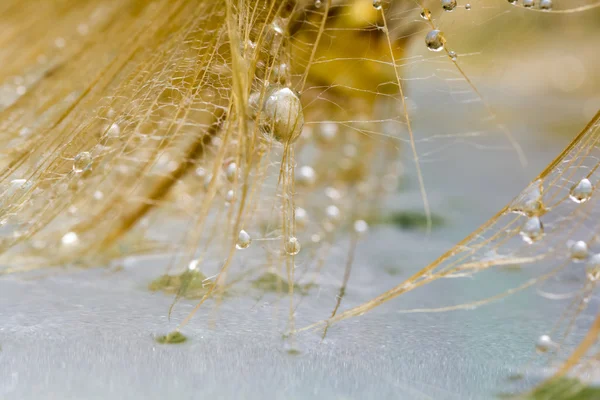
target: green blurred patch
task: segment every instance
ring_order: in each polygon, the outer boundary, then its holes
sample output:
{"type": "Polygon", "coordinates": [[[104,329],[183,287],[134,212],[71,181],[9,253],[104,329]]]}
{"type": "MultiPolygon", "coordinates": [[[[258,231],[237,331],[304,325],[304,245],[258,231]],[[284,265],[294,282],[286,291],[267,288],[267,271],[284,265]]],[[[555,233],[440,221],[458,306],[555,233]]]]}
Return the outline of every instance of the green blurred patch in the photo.
{"type": "Polygon", "coordinates": [[[187,337],[179,332],[175,331],[170,333],[166,335],[156,337],[156,341],[161,344],[179,344],[184,342],[187,341],[187,337]]]}
{"type": "Polygon", "coordinates": [[[563,378],[552,379],[525,396],[517,398],[524,400],[596,400],[600,399],[600,387],[589,386],[574,378],[563,378]]]}
{"type": "MultiPolygon", "coordinates": [[[[264,292],[270,292],[285,293],[289,292],[290,288],[288,281],[275,273],[271,272],[266,272],[252,282],[253,287],[264,292]]],[[[294,282],[293,287],[294,292],[302,295],[306,295],[309,293],[310,289],[316,286],[314,283],[300,284],[294,282]]]]}
{"type": "MultiPolygon", "coordinates": [[[[376,219],[371,223],[378,224],[383,224],[392,225],[404,230],[410,230],[425,229],[427,226],[427,218],[424,212],[409,210],[398,211],[376,219]]],[[[431,224],[432,228],[437,228],[443,226],[446,222],[444,218],[437,214],[431,214],[431,224]]]]}
{"type": "Polygon", "coordinates": [[[198,299],[203,297],[212,286],[215,283],[209,279],[202,273],[198,271],[189,271],[189,270],[177,275],[163,275],[153,281],[148,285],[148,289],[153,292],[160,291],[167,294],[172,294],[189,299],[198,299]]]}

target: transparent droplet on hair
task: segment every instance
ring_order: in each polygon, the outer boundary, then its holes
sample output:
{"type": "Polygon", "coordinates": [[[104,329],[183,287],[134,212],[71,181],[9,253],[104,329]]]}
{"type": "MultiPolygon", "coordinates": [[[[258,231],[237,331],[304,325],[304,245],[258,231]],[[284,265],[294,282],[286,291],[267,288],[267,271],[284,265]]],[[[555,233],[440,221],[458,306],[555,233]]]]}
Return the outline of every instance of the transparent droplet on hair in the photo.
{"type": "Polygon", "coordinates": [[[553,5],[553,4],[552,0],[540,0],[539,7],[541,10],[545,10],[548,11],[552,9],[553,5]]]}
{"type": "Polygon", "coordinates": [[[198,267],[199,263],[199,260],[197,259],[193,259],[195,260],[190,261],[188,265],[188,270],[191,271],[196,271],[198,267]]]}
{"type": "Polygon", "coordinates": [[[363,220],[355,220],[353,226],[354,230],[356,234],[362,235],[367,233],[369,228],[367,222],[363,220]]]}
{"type": "Polygon", "coordinates": [[[316,182],[316,174],[314,169],[310,166],[301,166],[297,171],[296,176],[296,183],[301,186],[305,187],[309,187],[313,186],[316,182]]]}
{"type": "Polygon", "coordinates": [[[530,8],[534,6],[535,4],[535,0],[523,0],[523,4],[522,2],[523,7],[528,8],[530,8]]]}
{"type": "Polygon", "coordinates": [[[320,0],[315,0],[314,5],[315,8],[319,9],[322,5],[322,1],[320,0]]]}
{"type": "Polygon", "coordinates": [[[449,51],[448,55],[449,55],[450,58],[454,61],[456,61],[457,57],[457,53],[454,51],[449,51]]]}
{"type": "Polygon", "coordinates": [[[442,32],[440,30],[434,29],[427,34],[425,38],[425,42],[428,49],[432,51],[438,52],[444,49],[445,39],[442,32]]]}
{"type": "Polygon", "coordinates": [[[471,5],[472,4],[468,3],[464,5],[465,9],[465,10],[470,11],[471,9],[471,5]]]}
{"type": "Polygon", "coordinates": [[[587,243],[584,241],[576,241],[568,243],[569,250],[571,259],[575,261],[579,261],[583,260],[587,258],[589,254],[589,249],[587,243]]]}
{"type": "Polygon", "coordinates": [[[231,190],[228,190],[225,196],[225,199],[227,203],[232,203],[235,197],[235,193],[234,190],[230,189],[231,190]]]}
{"type": "Polygon", "coordinates": [[[590,281],[595,282],[600,279],[600,252],[590,257],[586,265],[586,271],[587,277],[590,281]]]}
{"type": "Polygon", "coordinates": [[[300,252],[301,248],[301,245],[297,238],[292,236],[288,238],[285,244],[285,252],[289,255],[296,255],[300,252]]]}
{"type": "Polygon", "coordinates": [[[577,203],[582,203],[588,200],[591,196],[594,188],[589,179],[585,178],[581,180],[581,181],[571,188],[570,195],[571,200],[577,203]]]}
{"type": "Polygon", "coordinates": [[[524,224],[520,233],[522,237],[525,242],[531,244],[539,240],[543,236],[544,232],[543,225],[541,221],[538,217],[531,217],[524,224]]]}
{"type": "Polygon", "coordinates": [[[301,103],[297,94],[289,88],[285,87],[277,86],[270,90],[269,95],[264,103],[262,115],[263,119],[263,124],[266,130],[271,132],[274,138],[278,141],[284,143],[293,143],[301,134],[304,123],[304,117],[301,103]]]}
{"type": "Polygon", "coordinates": [[[91,168],[93,160],[92,155],[88,152],[81,152],[74,158],[73,163],[73,171],[76,173],[80,173],[88,170],[91,168]]]}
{"type": "Polygon", "coordinates": [[[237,241],[236,246],[237,249],[247,249],[251,244],[252,240],[250,235],[244,230],[240,230],[237,241]]]}
{"type": "Polygon", "coordinates": [[[536,343],[536,348],[537,352],[541,353],[545,353],[557,347],[557,344],[547,335],[541,335],[538,339],[536,343]]]}
{"type": "Polygon", "coordinates": [[[237,176],[237,164],[234,162],[228,163],[225,169],[225,173],[226,177],[229,182],[234,182],[237,176]]]}
{"type": "Polygon", "coordinates": [[[373,3],[373,7],[377,10],[380,10],[382,7],[382,0],[373,0],[372,5],[373,3]]]}
{"type": "Polygon", "coordinates": [[[443,9],[446,11],[450,12],[454,10],[455,9],[457,5],[457,1],[455,0],[441,0],[441,4],[443,9]]]}
{"type": "Polygon", "coordinates": [[[69,232],[65,234],[64,234],[62,238],[61,237],[61,242],[63,246],[75,246],[79,244],[79,238],[76,232],[69,232]]]}
{"type": "Polygon", "coordinates": [[[301,227],[305,227],[307,223],[308,219],[308,215],[306,210],[304,208],[298,207],[295,211],[295,221],[297,226],[301,227]]]}
{"type": "Polygon", "coordinates": [[[431,12],[428,8],[424,8],[421,12],[420,14],[421,18],[426,19],[424,20],[429,20],[431,17],[431,12]]]}
{"type": "Polygon", "coordinates": [[[278,35],[283,35],[285,31],[286,22],[280,17],[276,17],[273,21],[271,25],[273,32],[278,35]]]}
{"type": "Polygon", "coordinates": [[[529,216],[539,215],[543,210],[542,193],[543,189],[541,180],[537,180],[525,189],[511,204],[509,208],[510,211],[519,214],[529,216]]]}

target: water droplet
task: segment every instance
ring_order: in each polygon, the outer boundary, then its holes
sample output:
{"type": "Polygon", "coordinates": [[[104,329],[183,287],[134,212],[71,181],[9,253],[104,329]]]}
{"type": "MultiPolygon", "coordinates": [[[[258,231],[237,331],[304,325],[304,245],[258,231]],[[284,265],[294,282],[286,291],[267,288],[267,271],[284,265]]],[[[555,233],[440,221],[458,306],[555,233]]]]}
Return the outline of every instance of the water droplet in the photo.
{"type": "Polygon", "coordinates": [[[315,0],[314,5],[315,8],[319,9],[321,7],[322,3],[322,1],[320,0],[315,0]]]}
{"type": "Polygon", "coordinates": [[[299,253],[301,249],[301,247],[300,243],[296,237],[289,237],[286,243],[285,244],[285,250],[288,255],[295,255],[299,253]]]}
{"type": "Polygon", "coordinates": [[[113,123],[109,125],[106,130],[106,136],[113,138],[118,138],[120,135],[121,131],[120,127],[117,123],[113,123]]]}
{"type": "Polygon", "coordinates": [[[541,335],[538,339],[536,343],[536,350],[540,353],[545,353],[557,347],[557,344],[547,335],[541,335]]]}
{"type": "Polygon", "coordinates": [[[428,8],[424,8],[421,12],[420,14],[421,18],[426,19],[424,20],[429,20],[431,17],[431,12],[428,8]]]}
{"type": "Polygon", "coordinates": [[[92,155],[88,152],[81,152],[74,158],[73,165],[73,171],[76,173],[80,173],[86,171],[90,169],[93,161],[92,155]]]}
{"type": "Polygon", "coordinates": [[[382,7],[382,0],[373,0],[373,6],[376,10],[380,10],[382,7]]]}
{"type": "Polygon", "coordinates": [[[291,89],[286,87],[277,86],[271,90],[269,95],[264,103],[262,116],[264,119],[263,124],[267,130],[271,131],[275,139],[282,143],[285,142],[293,143],[301,134],[304,123],[304,117],[301,103],[299,97],[291,89]]]}
{"type": "Polygon", "coordinates": [[[538,240],[543,236],[544,232],[543,225],[538,217],[530,217],[526,222],[522,228],[520,233],[524,241],[531,244],[538,240]]]}
{"type": "Polygon", "coordinates": [[[301,186],[308,187],[313,186],[316,182],[316,174],[313,168],[309,166],[303,166],[298,169],[296,176],[296,183],[301,186]]]}
{"type": "Polygon", "coordinates": [[[465,9],[465,10],[470,11],[471,9],[471,5],[472,4],[468,3],[464,5],[465,9]]]}
{"type": "Polygon", "coordinates": [[[286,24],[284,20],[280,17],[276,17],[273,21],[271,25],[273,31],[278,35],[283,35],[285,31],[286,24]]]}
{"type": "Polygon", "coordinates": [[[324,143],[329,143],[333,141],[336,137],[339,129],[337,123],[333,122],[324,122],[320,124],[318,132],[318,140],[324,143]]]}
{"type": "Polygon", "coordinates": [[[64,234],[61,240],[62,245],[65,246],[74,246],[78,244],[79,242],[79,238],[76,232],[69,232],[65,234],[64,234]]]}
{"type": "Polygon", "coordinates": [[[454,51],[449,51],[448,55],[449,55],[450,58],[454,61],[456,61],[457,57],[457,53],[454,51]]]}
{"type": "Polygon", "coordinates": [[[530,216],[539,215],[543,209],[542,194],[543,189],[541,180],[537,180],[529,186],[514,200],[509,208],[511,212],[517,213],[523,215],[530,216]]]}
{"type": "Polygon", "coordinates": [[[600,253],[592,255],[586,265],[586,272],[587,276],[590,281],[594,282],[600,279],[600,253]]]}
{"type": "Polygon", "coordinates": [[[188,265],[188,269],[189,271],[193,271],[197,270],[199,264],[199,260],[197,259],[195,259],[191,261],[190,262],[188,265]]]}
{"type": "Polygon", "coordinates": [[[571,200],[577,203],[582,203],[588,200],[591,196],[594,189],[589,179],[585,178],[580,181],[580,182],[573,186],[570,192],[570,196],[571,200]]]}
{"type": "Polygon", "coordinates": [[[229,182],[234,182],[236,177],[237,177],[237,165],[235,162],[231,162],[226,166],[225,173],[226,177],[229,182]]]}
{"type": "Polygon", "coordinates": [[[588,257],[589,251],[587,243],[584,241],[577,241],[568,243],[571,258],[576,261],[582,260],[588,257]]]}
{"type": "Polygon", "coordinates": [[[425,38],[425,42],[428,49],[432,51],[436,51],[437,52],[443,50],[445,42],[445,39],[443,34],[440,30],[434,29],[427,34],[425,38]]]}
{"type": "Polygon", "coordinates": [[[334,205],[331,205],[326,208],[326,216],[329,222],[334,223],[336,223],[340,221],[341,215],[340,211],[338,207],[334,205]]]}
{"type": "Polygon", "coordinates": [[[530,8],[534,6],[535,4],[535,0],[523,0],[523,7],[528,8],[530,8]]]}
{"type": "Polygon", "coordinates": [[[245,230],[241,230],[238,235],[238,239],[236,244],[236,248],[239,249],[246,249],[250,246],[252,241],[250,236],[245,230]]]}
{"type": "Polygon", "coordinates": [[[455,9],[457,5],[457,1],[455,0],[441,0],[442,8],[446,11],[450,12],[454,10],[455,9]]]}
{"type": "Polygon", "coordinates": [[[541,0],[539,4],[539,8],[543,10],[549,11],[552,9],[553,5],[553,4],[552,0],[541,0]]]}
{"type": "Polygon", "coordinates": [[[295,211],[295,221],[298,226],[303,227],[305,226],[308,220],[308,216],[306,211],[304,208],[298,207],[295,211]]]}
{"type": "Polygon", "coordinates": [[[367,222],[363,220],[356,220],[354,223],[353,227],[355,232],[360,235],[367,233],[369,228],[367,222]]]}
{"type": "Polygon", "coordinates": [[[234,198],[235,198],[235,194],[234,190],[231,189],[227,191],[225,198],[226,202],[230,203],[233,202],[234,198]]]}

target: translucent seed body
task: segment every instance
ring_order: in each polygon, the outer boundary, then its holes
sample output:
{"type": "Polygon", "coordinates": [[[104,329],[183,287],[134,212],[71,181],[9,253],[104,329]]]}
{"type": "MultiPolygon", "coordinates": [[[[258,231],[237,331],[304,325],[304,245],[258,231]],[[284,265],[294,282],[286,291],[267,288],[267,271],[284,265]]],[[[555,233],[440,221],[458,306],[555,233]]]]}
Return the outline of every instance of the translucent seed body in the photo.
{"type": "Polygon", "coordinates": [[[542,223],[538,217],[530,217],[524,225],[520,233],[522,237],[525,242],[531,244],[537,241],[543,236],[544,232],[542,223]]]}
{"type": "Polygon", "coordinates": [[[245,230],[241,230],[238,235],[236,246],[237,249],[246,249],[250,246],[252,241],[250,236],[245,230]]]}
{"type": "Polygon", "coordinates": [[[93,159],[90,153],[88,152],[81,152],[74,158],[73,165],[73,171],[77,173],[80,173],[90,169],[93,161],[93,159]]]}
{"type": "Polygon", "coordinates": [[[285,250],[288,255],[296,255],[300,252],[301,248],[301,247],[300,243],[296,237],[289,237],[285,244],[285,250]]]}
{"type": "Polygon", "coordinates": [[[278,86],[275,86],[270,92],[263,106],[262,116],[264,119],[263,124],[267,130],[271,132],[274,138],[278,141],[284,143],[292,143],[297,140],[301,133],[304,123],[304,117],[301,103],[299,97],[290,88],[278,86]]]}
{"type": "Polygon", "coordinates": [[[443,50],[445,42],[444,34],[439,30],[436,29],[431,31],[426,35],[425,40],[426,45],[429,50],[437,52],[443,50]]]}
{"type": "Polygon", "coordinates": [[[441,3],[444,10],[449,12],[453,11],[456,7],[457,5],[457,1],[455,0],[442,0],[441,3]]]}
{"type": "Polygon", "coordinates": [[[552,9],[553,3],[552,5],[552,0],[541,0],[539,4],[539,7],[540,9],[548,11],[552,9]]]}
{"type": "Polygon", "coordinates": [[[382,7],[382,0],[373,0],[373,6],[376,10],[380,10],[382,7]]]}
{"type": "Polygon", "coordinates": [[[590,181],[586,177],[579,182],[574,186],[573,186],[570,192],[570,196],[571,200],[577,203],[582,203],[588,200],[591,196],[594,188],[590,181]]]}
{"type": "Polygon", "coordinates": [[[573,260],[578,261],[582,260],[588,257],[589,253],[588,244],[584,241],[575,241],[577,242],[570,243],[569,249],[570,253],[570,256],[573,260]]]}

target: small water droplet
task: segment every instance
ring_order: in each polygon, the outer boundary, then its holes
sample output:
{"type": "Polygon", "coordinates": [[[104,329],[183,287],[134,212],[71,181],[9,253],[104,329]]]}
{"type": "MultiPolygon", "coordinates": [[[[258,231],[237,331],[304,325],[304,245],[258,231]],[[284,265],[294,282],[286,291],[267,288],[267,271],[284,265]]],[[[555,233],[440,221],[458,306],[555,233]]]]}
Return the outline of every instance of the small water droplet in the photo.
{"type": "Polygon", "coordinates": [[[376,10],[380,10],[382,7],[382,0],[373,0],[373,6],[376,10]]]}
{"type": "Polygon", "coordinates": [[[320,124],[318,132],[318,140],[324,143],[330,143],[336,138],[339,129],[337,123],[333,122],[324,122],[320,124]]]}
{"type": "Polygon", "coordinates": [[[89,170],[91,167],[93,160],[92,155],[88,152],[81,152],[74,158],[73,163],[73,171],[76,173],[80,173],[89,170]]]}
{"type": "Polygon", "coordinates": [[[106,136],[113,138],[118,138],[120,135],[121,131],[120,127],[117,123],[113,123],[106,127],[106,136]]]}
{"type": "Polygon", "coordinates": [[[530,217],[523,226],[520,233],[524,241],[530,244],[534,243],[542,237],[544,233],[543,225],[538,217],[530,217]]]}
{"type": "Polygon", "coordinates": [[[271,132],[276,140],[283,143],[292,143],[297,140],[301,133],[304,123],[304,117],[301,103],[297,94],[288,87],[275,86],[271,91],[264,104],[262,116],[265,129],[271,132]]]}
{"type": "Polygon", "coordinates": [[[235,198],[235,194],[234,190],[231,189],[227,191],[225,198],[226,202],[229,203],[233,202],[234,198],[235,198]]]}
{"type": "Polygon", "coordinates": [[[188,265],[188,269],[189,271],[193,271],[197,270],[199,264],[199,260],[197,259],[195,259],[191,261],[190,262],[188,265]]]}
{"type": "Polygon", "coordinates": [[[577,203],[582,203],[588,200],[591,196],[594,189],[589,179],[585,178],[580,181],[580,182],[573,186],[570,192],[570,196],[571,200],[577,203]]]}
{"type": "Polygon", "coordinates": [[[443,33],[439,30],[435,29],[426,34],[425,41],[426,45],[429,50],[437,52],[443,50],[445,43],[445,39],[443,33]]]}
{"type": "Polygon", "coordinates": [[[322,1],[320,0],[315,0],[314,5],[315,8],[319,9],[321,7],[322,3],[322,1]]]}
{"type": "Polygon", "coordinates": [[[76,232],[69,232],[65,234],[64,234],[61,240],[62,245],[65,246],[74,246],[78,244],[79,242],[79,238],[76,232]]]}
{"type": "Polygon", "coordinates": [[[530,8],[534,6],[535,4],[535,0],[523,0],[523,7],[528,8],[530,8]]]}
{"type": "Polygon", "coordinates": [[[305,226],[308,220],[308,216],[306,211],[304,208],[298,207],[295,211],[295,221],[298,226],[303,227],[305,226]]]}
{"type": "Polygon", "coordinates": [[[465,10],[470,11],[471,9],[471,5],[472,4],[468,3],[464,5],[465,9],[465,10]]]}
{"type": "Polygon", "coordinates": [[[301,247],[300,243],[296,237],[289,237],[285,244],[285,250],[288,255],[296,255],[300,252],[301,248],[301,247]]]}
{"type": "Polygon", "coordinates": [[[237,164],[234,162],[232,162],[226,165],[225,173],[226,177],[229,182],[234,182],[236,177],[237,177],[237,164]]]}
{"type": "Polygon", "coordinates": [[[577,241],[575,242],[568,243],[570,253],[570,257],[575,261],[579,261],[584,259],[588,257],[589,251],[587,243],[584,241],[577,241]]]}
{"type": "Polygon", "coordinates": [[[594,282],[599,280],[600,278],[600,253],[592,255],[586,265],[586,271],[587,277],[590,281],[594,282]]]}
{"type": "Polygon", "coordinates": [[[538,339],[536,343],[536,350],[540,353],[545,353],[557,347],[557,344],[547,335],[541,335],[538,339]]]}
{"type": "Polygon", "coordinates": [[[431,17],[431,12],[428,8],[424,8],[421,12],[420,15],[422,19],[429,20],[431,17]]]}
{"type": "Polygon", "coordinates": [[[537,180],[525,189],[513,202],[509,208],[511,212],[517,213],[523,215],[530,216],[539,215],[543,210],[542,193],[543,189],[541,180],[537,180]]]}
{"type": "Polygon", "coordinates": [[[354,223],[353,227],[355,232],[360,235],[362,235],[368,232],[369,227],[367,222],[363,220],[356,220],[354,223]]]}
{"type": "Polygon", "coordinates": [[[329,222],[334,223],[336,223],[340,221],[341,215],[340,211],[338,207],[334,205],[331,205],[326,208],[326,216],[329,222]]]}
{"type": "Polygon", "coordinates": [[[458,60],[457,59],[457,53],[454,51],[449,51],[448,56],[454,61],[458,60]]]}
{"type": "Polygon", "coordinates": [[[250,246],[252,241],[250,236],[245,230],[241,230],[238,235],[238,239],[236,244],[236,248],[239,249],[246,249],[250,246]]]}
{"type": "Polygon", "coordinates": [[[454,10],[455,9],[457,5],[457,1],[455,0],[441,0],[442,7],[445,11],[450,12],[454,10]]]}
{"type": "Polygon", "coordinates": [[[552,10],[553,4],[552,0],[541,0],[539,4],[539,8],[542,10],[548,11],[552,10]]]}
{"type": "Polygon", "coordinates": [[[316,174],[314,169],[310,166],[303,166],[298,169],[296,176],[296,183],[301,186],[305,187],[309,187],[313,186],[316,182],[316,174]]]}

